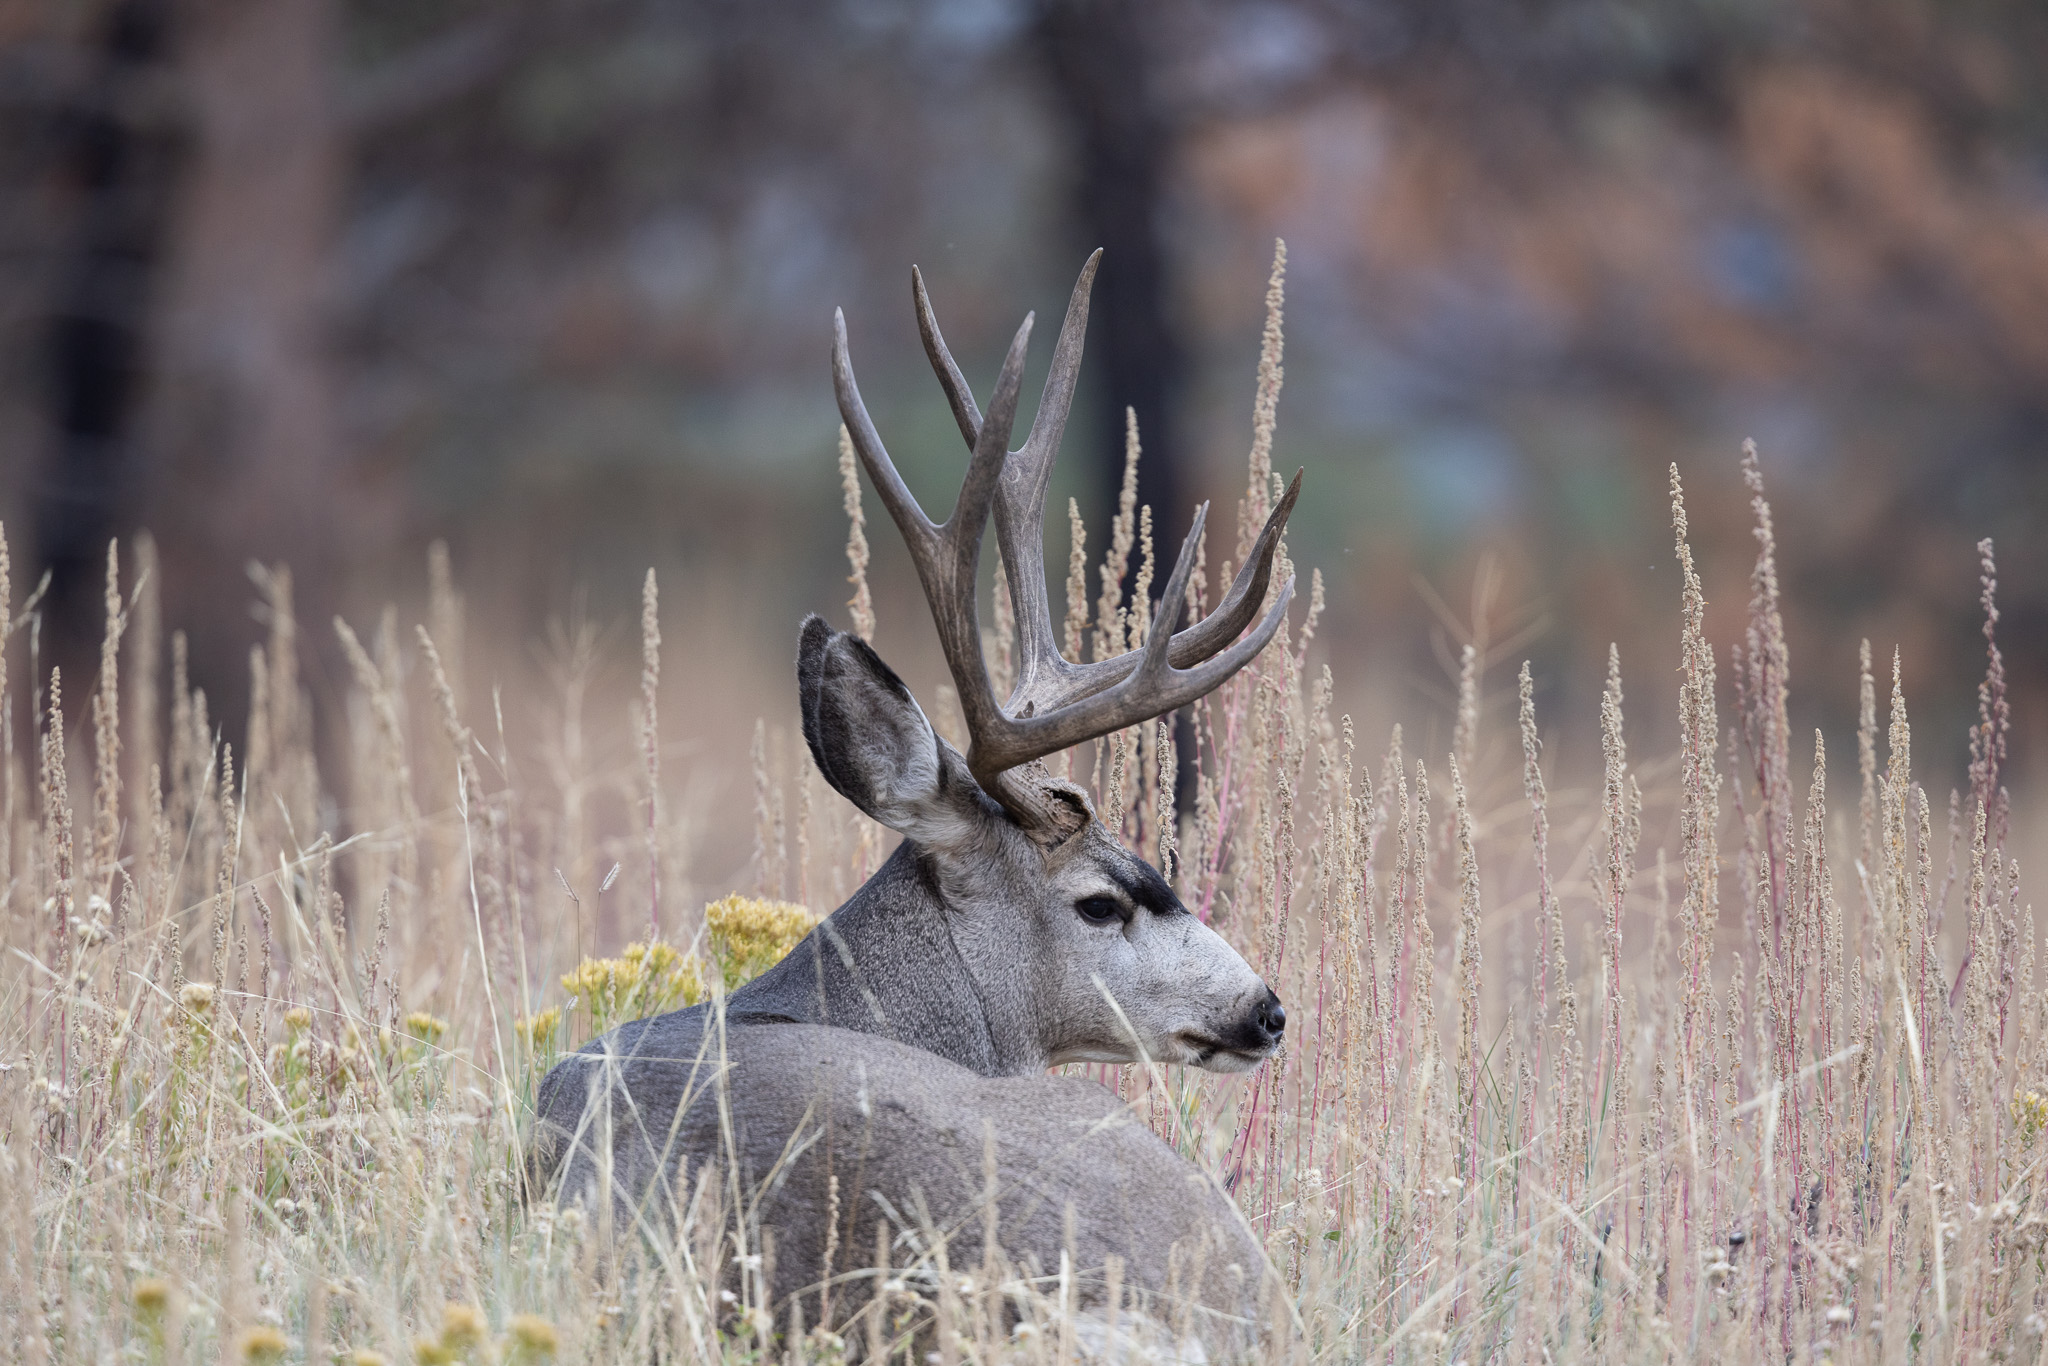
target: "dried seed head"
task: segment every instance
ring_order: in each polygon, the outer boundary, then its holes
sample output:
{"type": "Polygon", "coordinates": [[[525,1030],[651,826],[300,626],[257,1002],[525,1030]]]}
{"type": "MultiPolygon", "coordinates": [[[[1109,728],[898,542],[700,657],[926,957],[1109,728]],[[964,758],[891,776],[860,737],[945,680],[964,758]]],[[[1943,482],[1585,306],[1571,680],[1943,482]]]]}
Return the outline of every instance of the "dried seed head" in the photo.
{"type": "Polygon", "coordinates": [[[872,643],[875,627],[873,603],[867,577],[870,554],[865,534],[865,520],[854,447],[848,429],[842,423],[838,436],[838,465],[842,483],[843,505],[850,526],[846,553],[851,572],[847,581],[854,587],[854,594],[848,603],[855,635],[872,643]]]}
{"type": "Polygon", "coordinates": [[[211,984],[198,982],[187,982],[179,993],[180,1002],[187,1011],[196,1014],[204,1014],[210,1011],[214,1003],[214,988],[211,984]]]}
{"type": "Polygon", "coordinates": [[[1249,537],[1265,517],[1272,490],[1271,452],[1276,424],[1277,403],[1283,383],[1284,328],[1283,323],[1287,253],[1284,241],[1277,238],[1266,298],[1266,318],[1262,336],[1255,397],[1253,446],[1250,454],[1244,541],[1238,548],[1238,558],[1241,563],[1250,551],[1249,537]]]}
{"type": "Polygon", "coordinates": [[[1067,596],[1067,613],[1065,622],[1064,651],[1067,658],[1078,663],[1082,658],[1083,640],[1088,620],[1088,605],[1086,599],[1086,533],[1076,499],[1069,498],[1070,551],[1066,586],[1067,596]]]}
{"type": "Polygon", "coordinates": [[[1475,759],[1479,716],[1479,684],[1480,662],[1476,645],[1468,642],[1462,649],[1457,698],[1457,708],[1452,745],[1452,752],[1459,766],[1466,771],[1472,771],[1475,759]]]}
{"type": "Polygon", "coordinates": [[[131,1292],[133,1306],[139,1314],[152,1318],[162,1314],[170,1303],[171,1287],[168,1281],[157,1277],[145,1277],[135,1283],[131,1292]]]}

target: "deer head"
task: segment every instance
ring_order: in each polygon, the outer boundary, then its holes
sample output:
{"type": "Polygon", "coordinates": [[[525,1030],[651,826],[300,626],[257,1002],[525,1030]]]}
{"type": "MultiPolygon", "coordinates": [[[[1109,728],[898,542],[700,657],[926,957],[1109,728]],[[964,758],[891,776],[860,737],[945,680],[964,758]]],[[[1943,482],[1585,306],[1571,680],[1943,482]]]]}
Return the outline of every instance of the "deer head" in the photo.
{"type": "Polygon", "coordinates": [[[835,316],[834,373],[838,402],[856,452],[910,550],[972,738],[964,756],[939,737],[906,687],[866,643],[809,618],[802,629],[798,666],[804,733],[822,775],[861,810],[906,837],[896,859],[827,924],[835,943],[734,997],[735,1008],[806,1020],[820,1016],[793,1003],[864,953],[875,960],[861,989],[879,1017],[902,974],[919,986],[893,992],[965,1003],[957,1010],[899,998],[897,1016],[937,1017],[941,1042],[906,1036],[986,1072],[1025,1072],[1063,1061],[1151,1059],[1234,1072],[1252,1067],[1278,1047],[1286,1019],[1277,997],[1228,943],[1184,907],[1160,873],[1125,849],[1098,819],[1085,790],[1048,772],[1043,757],[1164,715],[1211,692],[1251,661],[1276,633],[1293,595],[1291,577],[1261,617],[1281,531],[1301,485],[1298,473],[1219,606],[1201,621],[1178,631],[1207,508],[1198,509],[1141,648],[1088,664],[1063,659],[1055,642],[1043,571],[1043,501],[1078,373],[1097,251],[1076,283],[1032,430],[1020,449],[1008,449],[1032,319],[1018,329],[984,415],[945,345],[916,271],[912,287],[924,345],[971,455],[961,493],[945,524],[931,522],[900,478],[864,406],[850,362],[843,316],[835,316]],[[992,516],[1015,610],[1020,665],[1008,702],[996,698],[982,651],[975,593],[981,541],[992,516]],[[986,1039],[947,1034],[978,1006],[986,1039]]]}

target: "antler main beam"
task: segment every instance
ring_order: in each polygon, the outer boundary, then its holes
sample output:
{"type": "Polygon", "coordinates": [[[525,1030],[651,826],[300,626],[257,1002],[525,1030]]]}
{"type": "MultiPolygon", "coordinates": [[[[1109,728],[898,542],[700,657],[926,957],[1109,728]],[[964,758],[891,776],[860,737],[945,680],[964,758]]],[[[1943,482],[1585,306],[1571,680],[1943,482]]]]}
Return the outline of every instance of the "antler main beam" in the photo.
{"type": "Polygon", "coordinates": [[[1300,472],[1273,510],[1224,601],[1203,621],[1177,632],[1208,507],[1199,507],[1141,648],[1085,665],[1061,657],[1053,632],[1043,568],[1043,503],[1078,378],[1098,249],[1087,261],[1070,300],[1033,426],[1022,447],[1008,452],[1032,318],[1028,316],[1010,346],[985,418],[943,340],[918,271],[912,270],[913,292],[923,343],[972,456],[953,514],[943,526],[932,524],[898,475],[860,397],[848,354],[843,314],[835,312],[834,376],[839,406],[859,457],[905,540],[927,596],[971,735],[968,764],[978,782],[1014,812],[1037,808],[1003,780],[1006,772],[1026,762],[1177,709],[1213,690],[1253,659],[1277,631],[1293,596],[1291,576],[1254,630],[1238,639],[1266,597],[1280,534],[1299,493],[1300,472]],[[1018,682],[1006,706],[996,703],[981,648],[975,593],[980,542],[991,513],[1015,606],[1021,649],[1018,682]]]}

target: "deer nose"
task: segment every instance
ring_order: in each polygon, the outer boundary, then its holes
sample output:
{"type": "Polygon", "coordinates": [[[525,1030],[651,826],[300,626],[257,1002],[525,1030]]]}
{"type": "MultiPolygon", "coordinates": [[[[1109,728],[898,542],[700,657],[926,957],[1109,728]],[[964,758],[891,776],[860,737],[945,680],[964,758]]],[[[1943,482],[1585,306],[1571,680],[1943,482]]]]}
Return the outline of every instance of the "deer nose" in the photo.
{"type": "Polygon", "coordinates": [[[1286,1023],[1286,1013],[1277,995],[1268,988],[1265,999],[1256,1012],[1256,1017],[1259,1028],[1276,1041],[1284,1034],[1286,1023]]]}

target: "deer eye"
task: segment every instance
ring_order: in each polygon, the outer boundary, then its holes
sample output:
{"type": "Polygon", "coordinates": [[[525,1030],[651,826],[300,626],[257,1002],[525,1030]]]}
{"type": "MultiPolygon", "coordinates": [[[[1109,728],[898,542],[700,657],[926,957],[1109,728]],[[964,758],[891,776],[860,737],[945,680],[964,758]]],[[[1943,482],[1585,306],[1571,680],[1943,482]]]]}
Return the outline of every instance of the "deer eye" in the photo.
{"type": "Polygon", "coordinates": [[[1109,896],[1091,896],[1079,900],[1075,905],[1076,912],[1085,920],[1094,924],[1108,924],[1121,920],[1124,914],[1122,904],[1109,896]]]}

